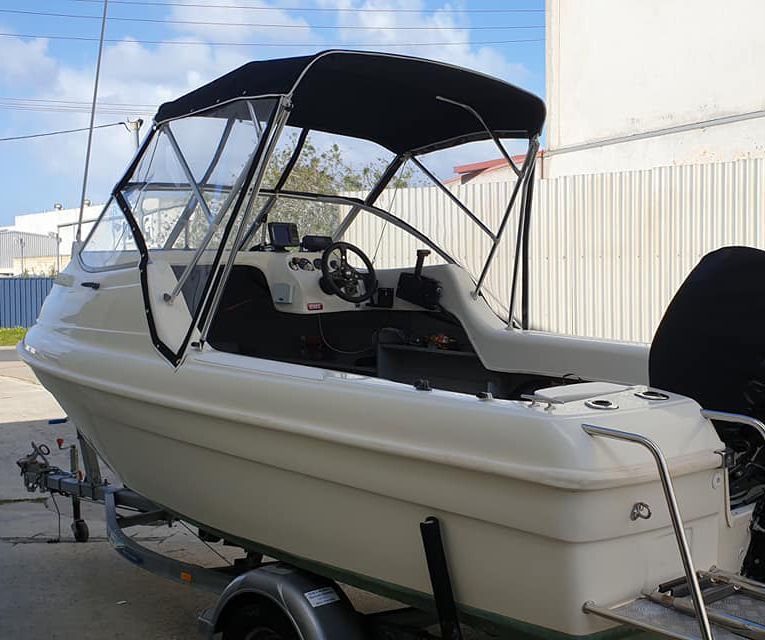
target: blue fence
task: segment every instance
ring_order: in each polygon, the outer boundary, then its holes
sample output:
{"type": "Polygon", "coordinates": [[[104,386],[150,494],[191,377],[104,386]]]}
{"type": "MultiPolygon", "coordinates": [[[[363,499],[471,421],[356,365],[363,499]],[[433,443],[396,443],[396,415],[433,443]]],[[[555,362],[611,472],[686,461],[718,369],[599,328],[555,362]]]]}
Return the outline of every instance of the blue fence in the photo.
{"type": "Polygon", "coordinates": [[[45,277],[32,277],[30,278],[0,278],[0,327],[28,327],[34,324],[44,301],[53,286],[53,278],[45,277]]]}

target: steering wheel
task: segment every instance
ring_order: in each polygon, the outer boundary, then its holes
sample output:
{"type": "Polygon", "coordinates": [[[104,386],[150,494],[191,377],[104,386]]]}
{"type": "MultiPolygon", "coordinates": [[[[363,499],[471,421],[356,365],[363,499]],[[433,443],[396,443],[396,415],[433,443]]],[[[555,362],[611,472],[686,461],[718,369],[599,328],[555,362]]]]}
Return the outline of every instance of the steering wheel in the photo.
{"type": "Polygon", "coordinates": [[[336,295],[340,298],[349,302],[358,304],[370,299],[377,289],[377,276],[371,261],[361,249],[349,243],[343,242],[334,242],[324,249],[321,259],[321,266],[322,276],[320,280],[320,285],[325,294],[336,295]],[[355,254],[363,264],[366,271],[359,271],[348,262],[348,254],[355,254]]]}

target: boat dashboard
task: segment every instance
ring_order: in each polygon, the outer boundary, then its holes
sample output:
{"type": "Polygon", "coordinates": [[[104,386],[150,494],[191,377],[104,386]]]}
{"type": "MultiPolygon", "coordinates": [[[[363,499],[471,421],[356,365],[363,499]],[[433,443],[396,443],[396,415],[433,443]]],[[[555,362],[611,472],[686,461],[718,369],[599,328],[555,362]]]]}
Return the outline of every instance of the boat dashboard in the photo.
{"type": "Polygon", "coordinates": [[[429,250],[418,250],[412,258],[415,265],[412,270],[376,270],[373,260],[359,246],[343,241],[334,241],[330,236],[308,235],[300,237],[295,223],[269,222],[268,227],[268,240],[254,245],[247,251],[237,255],[236,264],[257,267],[264,273],[272,295],[273,303],[285,312],[310,314],[356,310],[389,309],[412,310],[422,309],[435,310],[439,307],[442,290],[440,283],[423,272],[425,259],[431,254],[429,250]]]}
{"type": "MultiPolygon", "coordinates": [[[[385,269],[376,271],[376,284],[368,300],[355,302],[344,299],[323,287],[322,252],[312,251],[295,252],[249,252],[238,255],[235,262],[235,268],[253,267],[262,272],[268,285],[272,301],[280,312],[312,315],[323,313],[392,309],[404,311],[423,310],[421,306],[397,296],[396,292],[402,275],[407,269],[385,269]]],[[[425,266],[423,276],[427,277],[429,269],[425,266]]],[[[364,289],[362,284],[359,289],[364,289]]]]}

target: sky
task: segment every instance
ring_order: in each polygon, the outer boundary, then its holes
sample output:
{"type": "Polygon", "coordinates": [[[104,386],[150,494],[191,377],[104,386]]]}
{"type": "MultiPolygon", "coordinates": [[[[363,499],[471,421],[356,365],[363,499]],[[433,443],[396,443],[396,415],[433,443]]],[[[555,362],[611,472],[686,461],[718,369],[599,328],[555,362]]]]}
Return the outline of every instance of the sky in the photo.
{"type": "MultiPolygon", "coordinates": [[[[544,0],[218,0],[110,0],[100,83],[96,126],[143,118],[142,138],[158,106],[250,60],[303,55],[328,48],[342,48],[397,52],[450,62],[513,82],[543,97],[545,87],[544,0]]],[[[0,138],[88,127],[103,0],[4,0],[0,5],[0,138]]],[[[55,202],[67,208],[79,206],[87,131],[41,138],[0,142],[0,227],[13,224],[14,215],[52,209],[55,202]]],[[[87,198],[102,203],[134,154],[134,140],[123,124],[95,129],[87,198]]],[[[497,157],[497,151],[488,149],[488,157],[497,157]]],[[[459,158],[462,163],[484,158],[459,158]]]]}

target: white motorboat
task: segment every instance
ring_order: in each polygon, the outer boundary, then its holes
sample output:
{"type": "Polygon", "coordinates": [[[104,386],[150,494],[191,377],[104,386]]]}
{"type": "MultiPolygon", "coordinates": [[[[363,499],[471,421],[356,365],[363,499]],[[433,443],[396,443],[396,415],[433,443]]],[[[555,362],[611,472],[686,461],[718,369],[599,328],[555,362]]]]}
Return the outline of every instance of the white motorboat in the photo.
{"type": "MultiPolygon", "coordinates": [[[[765,482],[758,459],[763,443],[750,365],[735,367],[736,329],[728,330],[708,296],[725,290],[730,266],[743,260],[739,249],[711,255],[676,297],[652,348],[534,332],[528,325],[527,243],[535,161],[545,113],[543,101],[505,82],[446,64],[387,54],[331,51],[312,56],[250,63],[158,109],[153,127],[86,240],[75,245],[71,264],[59,277],[19,351],[87,439],[128,486],[187,522],[241,545],[405,602],[426,606],[432,592],[418,527],[429,515],[439,518],[461,616],[514,634],[586,636],[629,621],[619,606],[682,575],[697,606],[699,593],[694,567],[756,577],[763,547],[750,528],[765,482]],[[486,140],[494,142],[517,175],[507,207],[492,218],[468,206],[427,167],[439,151],[486,140]],[[325,149],[322,136],[341,136],[351,153],[369,144],[388,159],[363,197],[310,178],[331,172],[304,160],[309,150],[325,149]],[[431,178],[444,203],[442,220],[396,215],[392,206],[404,164],[431,178]],[[466,225],[476,225],[484,236],[484,255],[463,259],[459,238],[466,225]],[[509,292],[490,291],[493,269],[509,270],[509,292]],[[508,138],[528,145],[522,164],[516,165],[504,146],[508,138]],[[398,252],[378,253],[389,234],[398,252]]],[[[725,308],[729,323],[748,314],[740,296],[725,308]]]]}

